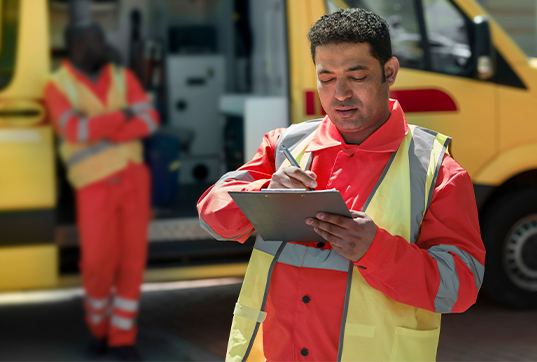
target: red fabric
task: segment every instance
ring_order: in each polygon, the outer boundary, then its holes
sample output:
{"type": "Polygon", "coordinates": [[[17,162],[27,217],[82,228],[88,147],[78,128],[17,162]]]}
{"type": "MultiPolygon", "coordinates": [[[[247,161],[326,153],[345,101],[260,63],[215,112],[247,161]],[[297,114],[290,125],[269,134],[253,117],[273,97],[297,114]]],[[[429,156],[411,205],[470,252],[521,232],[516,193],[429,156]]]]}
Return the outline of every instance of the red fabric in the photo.
{"type": "MultiPolygon", "coordinates": [[[[146,123],[138,115],[127,121],[123,112],[120,110],[95,116],[89,119],[89,126],[88,143],[106,139],[116,142],[123,142],[147,136],[150,133],[146,123]]],[[[67,121],[65,129],[61,129],[59,122],[62,115],[74,108],[69,100],[53,81],[49,81],[45,87],[44,96],[47,107],[52,117],[54,125],[58,133],[69,142],[74,143],[78,142],[78,129],[81,115],[72,114],[67,121]]],[[[108,94],[112,81],[112,69],[110,65],[103,68],[97,80],[93,82],[88,76],[75,69],[67,60],[62,63],[76,79],[90,89],[106,107],[108,94]]],[[[130,106],[142,102],[149,102],[148,97],[132,72],[125,68],[126,78],[127,101],[130,106]]],[[[145,111],[154,121],[158,125],[159,120],[158,113],[153,109],[145,111]]]]}
{"type": "MultiPolygon", "coordinates": [[[[77,202],[78,222],[82,251],[80,266],[86,295],[95,299],[105,299],[112,295],[111,293],[115,288],[115,295],[131,300],[139,300],[140,291],[147,254],[147,230],[149,218],[150,197],[149,192],[149,173],[145,165],[131,163],[127,168],[105,179],[77,190],[77,202]]],[[[136,337],[136,326],[126,331],[109,324],[109,318],[105,318],[102,323],[96,324],[87,319],[89,328],[95,336],[101,338],[107,336],[110,346],[133,345],[136,337]]],[[[118,312],[113,312],[121,317],[135,318],[137,312],[118,312]]],[[[86,310],[91,313],[102,312],[91,308],[85,302],[86,310]]]]}
{"type": "MultiPolygon", "coordinates": [[[[366,254],[357,264],[368,269],[357,268],[370,285],[399,302],[434,311],[434,301],[440,281],[436,263],[425,250],[434,245],[448,244],[457,246],[471,255],[484,265],[485,250],[480,235],[473,185],[467,172],[447,154],[443,161],[433,195],[431,206],[425,216],[418,241],[412,244],[379,228],[375,240],[366,254]]],[[[267,318],[263,325],[265,352],[268,361],[297,360],[336,361],[342,310],[347,273],[303,268],[277,263],[272,278],[267,304],[267,318]],[[302,348],[310,350],[307,358],[299,354],[302,348]],[[301,300],[305,294],[312,300],[306,304],[301,300]],[[276,316],[271,310],[278,310],[276,316]]],[[[409,129],[398,102],[391,100],[392,115],[388,121],[360,145],[347,145],[327,116],[306,151],[314,153],[311,170],[317,174],[318,190],[334,188],[340,191],[349,209],[360,211],[382,172],[392,152],[396,150],[409,129]]],[[[255,181],[251,182],[228,180],[209,189],[198,201],[198,212],[217,234],[229,239],[247,232],[236,241],[245,242],[250,235],[252,226],[232,201],[226,191],[257,191],[268,186],[271,176],[275,171],[274,150],[282,129],[267,133],[253,160],[242,166],[240,170],[248,171],[255,181]]],[[[459,298],[452,312],[463,312],[475,302],[477,293],[473,274],[457,256],[453,254],[460,280],[459,298]]],[[[318,243],[302,243],[316,248],[318,243]]],[[[325,243],[323,249],[331,249],[330,243],[325,243]]]]}

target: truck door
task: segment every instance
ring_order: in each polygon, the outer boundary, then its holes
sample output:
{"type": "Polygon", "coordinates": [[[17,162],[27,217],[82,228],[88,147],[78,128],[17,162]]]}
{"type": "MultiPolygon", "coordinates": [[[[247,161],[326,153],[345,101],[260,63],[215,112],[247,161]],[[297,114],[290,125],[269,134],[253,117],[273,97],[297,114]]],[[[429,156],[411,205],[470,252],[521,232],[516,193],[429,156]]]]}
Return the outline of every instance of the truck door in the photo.
{"type": "Polygon", "coordinates": [[[327,11],[333,11],[343,6],[360,7],[376,13],[388,21],[390,27],[393,52],[402,66],[395,84],[391,90],[391,96],[399,100],[409,123],[426,127],[453,137],[452,149],[454,157],[471,175],[477,171],[480,165],[493,156],[495,149],[494,141],[496,134],[494,105],[495,99],[495,84],[475,79],[471,45],[473,21],[450,0],[327,0],[327,11]]]}

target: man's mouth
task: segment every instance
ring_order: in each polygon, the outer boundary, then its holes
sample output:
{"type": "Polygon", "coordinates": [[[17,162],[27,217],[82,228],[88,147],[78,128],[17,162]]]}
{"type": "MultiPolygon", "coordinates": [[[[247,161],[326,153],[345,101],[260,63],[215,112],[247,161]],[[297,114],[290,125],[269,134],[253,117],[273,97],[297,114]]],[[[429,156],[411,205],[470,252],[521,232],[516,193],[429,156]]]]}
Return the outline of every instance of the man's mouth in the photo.
{"type": "Polygon", "coordinates": [[[339,116],[340,116],[343,118],[345,118],[352,117],[357,110],[357,108],[338,108],[336,109],[335,109],[339,116]]]}

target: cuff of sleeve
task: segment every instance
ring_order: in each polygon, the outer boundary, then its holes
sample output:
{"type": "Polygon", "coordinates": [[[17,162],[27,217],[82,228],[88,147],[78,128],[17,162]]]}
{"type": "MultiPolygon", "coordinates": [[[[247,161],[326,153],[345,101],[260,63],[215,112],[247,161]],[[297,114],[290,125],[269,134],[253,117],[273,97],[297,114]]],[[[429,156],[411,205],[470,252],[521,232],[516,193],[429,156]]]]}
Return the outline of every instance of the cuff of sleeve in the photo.
{"type": "Polygon", "coordinates": [[[379,227],[378,228],[374,240],[366,253],[360,260],[354,263],[362,275],[370,274],[379,269],[394,246],[394,237],[385,230],[379,227]]]}
{"type": "Polygon", "coordinates": [[[245,185],[242,191],[259,191],[263,189],[267,188],[270,183],[271,179],[260,179],[262,180],[257,180],[252,182],[245,185]]]}

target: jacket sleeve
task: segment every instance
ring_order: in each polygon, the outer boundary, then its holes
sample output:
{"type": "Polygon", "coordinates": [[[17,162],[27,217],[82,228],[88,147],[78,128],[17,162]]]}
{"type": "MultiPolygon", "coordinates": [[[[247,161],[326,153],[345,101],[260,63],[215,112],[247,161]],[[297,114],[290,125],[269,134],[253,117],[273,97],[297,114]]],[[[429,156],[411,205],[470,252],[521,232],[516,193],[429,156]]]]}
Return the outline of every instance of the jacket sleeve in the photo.
{"type": "Polygon", "coordinates": [[[258,191],[267,187],[275,170],[274,152],[276,143],[283,129],[277,129],[266,134],[253,159],[235,171],[229,172],[222,176],[219,181],[205,192],[198,201],[197,207],[202,227],[218,240],[233,240],[244,243],[254,231],[253,226],[236,205],[229,195],[227,191],[258,191]]]}
{"type": "Polygon", "coordinates": [[[67,98],[56,85],[53,81],[49,81],[45,87],[44,97],[46,105],[56,130],[59,135],[71,143],[88,142],[92,142],[107,138],[115,132],[124,124],[126,120],[122,111],[118,111],[100,115],[93,117],[85,117],[77,112],[67,98]]]}
{"type": "Polygon", "coordinates": [[[484,271],[485,249],[481,238],[476,205],[472,182],[467,172],[447,154],[444,158],[434,190],[431,204],[423,220],[419,237],[415,244],[410,244],[402,237],[390,235],[387,231],[379,228],[371,247],[361,260],[355,263],[368,284],[395,300],[402,303],[439,313],[463,312],[475,303],[478,291],[482,283],[484,271]]]}
{"type": "Polygon", "coordinates": [[[145,137],[155,132],[159,125],[159,116],[141,85],[132,72],[126,69],[125,72],[127,95],[127,100],[130,108],[134,115],[131,119],[127,120],[127,122],[115,132],[111,135],[110,140],[114,142],[124,142],[145,137]]]}

